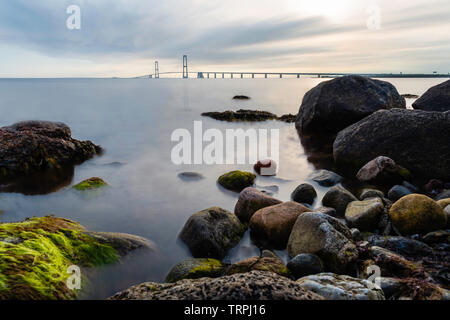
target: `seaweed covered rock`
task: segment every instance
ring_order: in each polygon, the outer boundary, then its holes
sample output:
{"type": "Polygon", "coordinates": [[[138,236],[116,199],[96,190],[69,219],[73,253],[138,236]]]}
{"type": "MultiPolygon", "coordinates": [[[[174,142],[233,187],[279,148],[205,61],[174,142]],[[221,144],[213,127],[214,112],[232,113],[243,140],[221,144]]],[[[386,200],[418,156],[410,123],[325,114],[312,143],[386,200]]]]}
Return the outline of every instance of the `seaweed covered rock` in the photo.
{"type": "Polygon", "coordinates": [[[418,109],[426,111],[434,111],[441,112],[450,111],[450,80],[442,83],[431,88],[427,91],[417,100],[412,105],[414,109],[418,109]]]}
{"type": "Polygon", "coordinates": [[[0,300],[9,299],[23,299],[27,300],[44,299],[71,299],[76,297],[77,292],[68,288],[66,282],[70,275],[68,271],[69,266],[76,265],[82,267],[92,267],[114,262],[133,249],[142,248],[151,248],[150,242],[144,238],[123,234],[95,233],[88,232],[79,224],[69,220],[52,216],[28,219],[22,222],[0,224],[0,300]]]}
{"type": "Polygon", "coordinates": [[[428,112],[417,110],[392,109],[378,111],[338,133],[333,145],[333,154],[335,161],[338,166],[356,171],[368,162],[381,155],[391,158],[399,165],[408,169],[416,178],[435,178],[450,180],[450,147],[450,112],[428,112]]]}
{"type": "Polygon", "coordinates": [[[166,277],[166,282],[172,283],[180,280],[187,279],[196,279],[204,277],[211,277],[209,278],[219,277],[224,274],[225,269],[225,265],[220,261],[215,259],[199,258],[195,259],[187,259],[177,264],[171,269],[166,277]]]}
{"type": "Polygon", "coordinates": [[[73,166],[91,158],[95,155],[101,153],[101,148],[89,141],[80,141],[71,137],[71,131],[69,127],[63,123],[43,121],[26,121],[14,124],[10,126],[0,128],[0,182],[8,181],[19,176],[28,176],[34,173],[49,170],[61,170],[66,166],[73,166]]]}
{"type": "Polygon", "coordinates": [[[241,192],[244,189],[253,185],[256,177],[253,173],[240,171],[232,171],[224,174],[218,178],[218,183],[226,189],[237,192],[241,192]]]}
{"type": "Polygon", "coordinates": [[[418,234],[425,234],[429,232],[444,229],[447,223],[447,218],[443,209],[432,199],[426,196],[418,194],[412,194],[402,198],[393,204],[389,211],[389,215],[394,226],[398,229],[400,233],[405,235],[418,234]]]}
{"type": "Polygon", "coordinates": [[[210,258],[221,259],[225,257],[229,249],[237,245],[245,231],[244,227],[236,216],[236,215],[224,209],[217,207],[213,207],[193,214],[187,221],[180,234],[180,239],[185,242],[194,257],[199,258],[210,258]]]}
{"type": "Polygon", "coordinates": [[[217,278],[204,278],[193,280],[184,280],[171,284],[162,284],[151,282],[141,284],[130,288],[114,295],[109,299],[116,300],[218,300],[238,301],[247,300],[323,300],[322,297],[314,293],[303,288],[297,283],[285,277],[269,272],[253,271],[248,273],[240,273],[228,276],[217,278]]]}
{"type": "Polygon", "coordinates": [[[97,177],[93,177],[85,180],[73,186],[73,188],[77,190],[82,191],[97,189],[108,186],[108,184],[102,179],[97,177]]]}
{"type": "Polygon", "coordinates": [[[368,78],[360,76],[345,76],[326,81],[319,84],[305,94],[296,121],[296,127],[300,134],[303,135],[328,132],[332,134],[336,133],[352,124],[381,109],[406,108],[406,103],[405,98],[401,97],[393,85],[387,82],[368,78]]]}
{"type": "Polygon", "coordinates": [[[264,193],[254,188],[249,187],[245,189],[240,193],[239,198],[235,206],[234,212],[237,217],[244,223],[248,223],[255,212],[263,208],[275,205],[282,203],[283,202],[264,193]]]}
{"type": "Polygon", "coordinates": [[[309,212],[301,215],[297,220],[290,235],[287,248],[290,257],[294,257],[302,253],[309,253],[317,255],[323,261],[326,271],[334,272],[339,274],[343,273],[352,272],[358,257],[358,252],[356,247],[352,240],[350,230],[341,222],[337,219],[322,213],[309,212]]]}
{"type": "Polygon", "coordinates": [[[230,275],[238,273],[246,273],[252,271],[261,271],[272,272],[282,276],[289,277],[291,273],[282,260],[276,257],[253,257],[233,264],[229,266],[226,272],[227,275],[230,275]]]}
{"type": "Polygon", "coordinates": [[[298,218],[302,213],[312,211],[308,208],[295,202],[290,201],[258,210],[252,217],[250,221],[250,228],[253,234],[256,238],[261,239],[278,248],[284,249],[285,248],[293,226],[298,218]]]}
{"type": "Polygon", "coordinates": [[[385,300],[385,296],[381,288],[375,288],[368,280],[359,279],[344,275],[339,275],[331,273],[321,273],[323,274],[312,275],[296,280],[302,287],[315,293],[323,297],[327,300],[385,300]]]}

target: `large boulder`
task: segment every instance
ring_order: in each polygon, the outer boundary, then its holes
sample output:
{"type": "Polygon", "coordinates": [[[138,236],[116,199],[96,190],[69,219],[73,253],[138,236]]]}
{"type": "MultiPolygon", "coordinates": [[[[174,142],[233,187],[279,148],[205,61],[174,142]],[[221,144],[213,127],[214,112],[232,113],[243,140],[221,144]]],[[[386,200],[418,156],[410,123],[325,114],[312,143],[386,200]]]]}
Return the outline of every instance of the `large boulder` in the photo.
{"type": "Polygon", "coordinates": [[[381,288],[377,288],[367,280],[359,279],[343,275],[339,275],[331,273],[322,273],[320,274],[307,276],[302,278],[297,281],[302,287],[315,293],[323,297],[327,300],[385,300],[384,294],[381,288]]]}
{"type": "Polygon", "coordinates": [[[239,198],[235,206],[234,212],[239,219],[244,223],[248,223],[255,212],[263,208],[275,205],[282,203],[283,202],[264,193],[254,188],[249,187],[245,189],[240,193],[239,198]]]}
{"type": "Polygon", "coordinates": [[[438,178],[450,180],[450,122],[450,112],[429,112],[409,110],[394,109],[378,111],[357,123],[339,132],[333,146],[333,153],[335,161],[339,166],[357,170],[366,163],[380,155],[386,156],[392,159],[398,164],[409,169],[414,176],[438,178]]]}
{"type": "Polygon", "coordinates": [[[162,284],[150,282],[137,285],[116,294],[109,299],[115,300],[224,300],[232,301],[253,300],[323,300],[323,297],[303,288],[300,284],[285,277],[269,272],[254,271],[247,273],[240,273],[219,278],[204,278],[193,280],[184,280],[171,284],[162,284]]]}
{"type": "Polygon", "coordinates": [[[438,85],[431,88],[427,91],[417,100],[412,105],[414,109],[420,109],[426,111],[433,111],[444,112],[450,110],[450,80],[442,83],[438,85]]]}
{"type": "Polygon", "coordinates": [[[409,178],[410,178],[410,174],[408,170],[398,165],[391,159],[383,156],[379,156],[369,162],[358,171],[357,175],[357,179],[362,182],[367,183],[380,185],[386,184],[397,183],[409,178]]]}
{"type": "Polygon", "coordinates": [[[199,258],[210,258],[221,259],[225,257],[229,249],[237,245],[245,232],[245,228],[234,214],[224,209],[217,207],[213,207],[193,214],[186,223],[180,234],[180,239],[186,243],[194,257],[199,258]]]}
{"type": "Polygon", "coordinates": [[[317,255],[323,261],[326,271],[341,273],[352,272],[358,257],[358,252],[356,247],[352,240],[350,230],[341,222],[337,219],[322,213],[311,212],[302,214],[297,220],[290,235],[287,248],[290,257],[294,257],[303,253],[309,253],[317,255]]]}
{"type": "Polygon", "coordinates": [[[293,226],[299,216],[305,212],[310,212],[310,209],[298,203],[289,201],[284,203],[258,210],[252,217],[250,221],[250,227],[252,234],[259,238],[267,241],[277,247],[281,248],[285,248],[293,226]]]}
{"type": "Polygon", "coordinates": [[[336,211],[336,215],[340,217],[344,217],[346,209],[348,204],[354,201],[359,201],[350,191],[338,186],[333,187],[327,192],[322,200],[323,206],[334,208],[336,211]]]}
{"type": "Polygon", "coordinates": [[[166,282],[172,283],[180,280],[187,279],[196,279],[204,277],[208,277],[213,278],[222,276],[225,270],[225,265],[220,261],[215,259],[199,258],[190,258],[176,264],[169,272],[166,277],[166,282]]]}
{"type": "Polygon", "coordinates": [[[416,194],[412,194],[402,198],[393,204],[389,211],[389,215],[394,226],[398,229],[401,234],[409,235],[414,234],[425,234],[429,232],[444,229],[447,223],[447,218],[443,209],[433,200],[425,195],[416,194]]]}
{"type": "Polygon", "coordinates": [[[350,125],[360,120],[376,111],[383,109],[400,108],[406,108],[406,101],[390,83],[359,76],[345,76],[321,83],[306,93],[303,99],[296,121],[296,127],[301,135],[307,135],[313,133],[336,133],[350,125]]]}
{"type": "Polygon", "coordinates": [[[349,227],[353,227],[358,229],[361,231],[372,231],[376,229],[378,225],[379,220],[384,210],[383,201],[379,198],[373,198],[368,200],[360,201],[355,201],[350,203],[347,207],[345,213],[345,218],[349,225],[349,227]]]}

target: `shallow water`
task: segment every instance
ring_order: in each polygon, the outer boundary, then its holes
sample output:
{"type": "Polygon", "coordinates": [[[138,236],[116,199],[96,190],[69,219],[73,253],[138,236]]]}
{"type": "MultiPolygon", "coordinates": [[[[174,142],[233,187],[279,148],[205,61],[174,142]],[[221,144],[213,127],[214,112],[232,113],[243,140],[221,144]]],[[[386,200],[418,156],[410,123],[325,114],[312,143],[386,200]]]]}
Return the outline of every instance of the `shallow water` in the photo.
{"type": "MultiPolygon", "coordinates": [[[[142,236],[154,241],[155,248],[153,252],[138,251],[128,256],[119,263],[94,270],[85,270],[90,279],[90,285],[83,290],[81,298],[96,299],[105,298],[134,284],[146,281],[162,282],[166,274],[174,264],[190,256],[184,245],[176,237],[191,214],[212,206],[219,206],[232,211],[239,195],[220,188],[216,183],[217,176],[234,169],[253,170],[251,165],[208,165],[176,166],[171,162],[171,150],[177,144],[171,141],[171,133],[178,128],[185,128],[192,132],[194,120],[202,120],[204,129],[216,128],[224,132],[228,128],[278,128],[280,132],[280,151],[279,172],[276,178],[259,177],[255,183],[259,186],[277,185],[280,189],[273,195],[285,202],[298,184],[308,182],[316,186],[320,200],[326,190],[307,179],[315,167],[308,161],[293,124],[271,121],[253,124],[227,123],[201,117],[202,112],[244,108],[270,111],[280,115],[288,113],[296,114],[304,93],[324,79],[306,78],[302,79],[191,79],[187,80],[169,79],[32,79],[0,80],[0,127],[22,120],[37,119],[66,122],[71,128],[73,138],[91,140],[105,148],[105,154],[76,167],[69,185],[49,194],[41,195],[26,195],[14,193],[0,193],[0,222],[20,221],[27,217],[53,214],[78,221],[90,230],[124,232],[142,236]],[[88,198],[70,189],[71,185],[93,176],[100,176],[111,185],[101,196],[88,198]],[[196,171],[206,176],[203,180],[188,182],[180,179],[177,174],[186,171],[196,171]],[[253,98],[248,101],[234,101],[230,98],[237,94],[244,94],[253,98]]],[[[446,79],[388,79],[403,94],[422,94],[430,87],[446,79]]],[[[233,262],[259,254],[259,250],[252,245],[248,232],[239,245],[231,251],[226,260],[233,262]]],[[[409,107],[414,100],[407,99],[409,107]]]]}

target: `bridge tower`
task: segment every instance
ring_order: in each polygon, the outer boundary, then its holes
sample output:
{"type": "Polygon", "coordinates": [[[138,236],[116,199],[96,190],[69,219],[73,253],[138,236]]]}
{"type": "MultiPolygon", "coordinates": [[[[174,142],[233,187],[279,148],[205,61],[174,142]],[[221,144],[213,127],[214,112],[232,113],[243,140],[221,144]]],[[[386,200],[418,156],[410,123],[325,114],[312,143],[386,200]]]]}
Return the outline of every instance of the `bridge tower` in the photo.
{"type": "Polygon", "coordinates": [[[155,61],[155,78],[159,78],[159,66],[158,61],[155,61]]]}
{"type": "Polygon", "coordinates": [[[184,79],[188,78],[188,68],[187,55],[183,55],[183,77],[184,79]]]}

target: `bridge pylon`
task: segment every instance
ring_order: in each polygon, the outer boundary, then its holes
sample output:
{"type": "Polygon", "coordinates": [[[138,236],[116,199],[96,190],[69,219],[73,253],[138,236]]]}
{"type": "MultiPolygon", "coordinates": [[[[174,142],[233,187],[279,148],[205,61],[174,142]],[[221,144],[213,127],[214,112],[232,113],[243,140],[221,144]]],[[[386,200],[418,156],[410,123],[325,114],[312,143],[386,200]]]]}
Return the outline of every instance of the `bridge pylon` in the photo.
{"type": "Polygon", "coordinates": [[[183,55],[183,79],[187,79],[189,76],[188,72],[188,68],[187,55],[183,55]]]}

